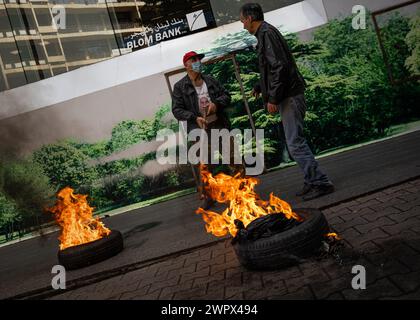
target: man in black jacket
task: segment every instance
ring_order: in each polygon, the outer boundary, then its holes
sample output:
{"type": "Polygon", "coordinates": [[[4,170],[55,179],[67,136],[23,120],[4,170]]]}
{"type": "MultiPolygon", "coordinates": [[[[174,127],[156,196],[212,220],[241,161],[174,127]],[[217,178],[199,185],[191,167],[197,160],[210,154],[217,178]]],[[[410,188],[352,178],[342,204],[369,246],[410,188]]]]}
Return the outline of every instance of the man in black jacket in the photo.
{"type": "Polygon", "coordinates": [[[240,19],[245,29],[256,37],[258,41],[257,49],[258,57],[258,65],[260,73],[260,83],[256,85],[252,93],[257,98],[261,93],[268,112],[273,113],[280,112],[288,149],[292,156],[304,173],[304,185],[302,190],[295,195],[302,196],[305,201],[319,197],[334,191],[334,186],[325,174],[320,170],[303,134],[303,125],[306,109],[306,104],[304,96],[305,82],[297,67],[295,60],[285,40],[278,29],[264,21],[264,15],[261,6],[256,3],[249,3],[242,6],[240,13],[240,19]]]}
{"type": "MultiPolygon", "coordinates": [[[[183,59],[183,63],[187,71],[187,75],[175,84],[172,96],[172,111],[175,118],[179,121],[186,121],[188,134],[192,130],[197,128],[204,129],[208,137],[208,154],[212,156],[210,153],[211,138],[210,129],[229,129],[229,122],[222,112],[225,107],[229,106],[231,99],[230,95],[218,81],[209,75],[202,74],[202,65],[201,61],[204,55],[192,51],[185,54],[183,59]]],[[[201,207],[206,210],[214,203],[212,199],[207,196],[201,184],[203,203],[201,207]]],[[[209,171],[213,171],[213,166],[211,166],[211,159],[207,159],[207,166],[209,171]]],[[[232,162],[230,165],[232,171],[238,169],[232,162]]],[[[233,146],[231,142],[231,163],[233,160],[233,146]]]]}

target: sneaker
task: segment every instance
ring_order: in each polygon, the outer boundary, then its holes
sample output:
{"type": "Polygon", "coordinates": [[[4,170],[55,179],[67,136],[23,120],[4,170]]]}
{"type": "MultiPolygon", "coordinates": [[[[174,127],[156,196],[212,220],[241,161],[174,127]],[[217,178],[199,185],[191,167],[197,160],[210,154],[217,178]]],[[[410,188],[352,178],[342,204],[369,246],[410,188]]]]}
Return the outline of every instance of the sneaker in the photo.
{"type": "Polygon", "coordinates": [[[204,197],[200,206],[202,209],[207,210],[211,208],[215,203],[216,202],[212,199],[207,197],[204,197]]]}
{"type": "Polygon", "coordinates": [[[333,185],[314,185],[316,186],[312,186],[311,189],[303,198],[304,201],[308,201],[325,195],[332,193],[336,190],[335,189],[333,185]]]}
{"type": "Polygon", "coordinates": [[[297,196],[303,196],[307,194],[307,193],[311,191],[312,188],[311,187],[309,184],[305,183],[301,191],[297,192],[296,195],[297,196]]]}

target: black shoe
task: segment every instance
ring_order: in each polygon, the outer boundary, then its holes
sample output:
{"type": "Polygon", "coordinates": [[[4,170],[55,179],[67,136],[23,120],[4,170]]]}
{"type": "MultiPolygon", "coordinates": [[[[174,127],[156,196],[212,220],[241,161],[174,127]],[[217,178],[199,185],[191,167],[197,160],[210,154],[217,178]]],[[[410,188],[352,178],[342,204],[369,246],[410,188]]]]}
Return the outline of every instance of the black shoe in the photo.
{"type": "Polygon", "coordinates": [[[200,206],[203,210],[207,210],[211,208],[215,203],[215,201],[213,199],[205,197],[202,201],[201,206],[200,206]]]}
{"type": "Polygon", "coordinates": [[[332,193],[336,190],[335,189],[333,185],[315,185],[311,187],[311,189],[303,198],[304,201],[308,201],[325,195],[332,193]]]}
{"type": "Polygon", "coordinates": [[[307,193],[311,191],[312,188],[311,187],[309,184],[305,183],[301,191],[297,192],[296,195],[297,196],[303,196],[307,194],[307,193]]]}

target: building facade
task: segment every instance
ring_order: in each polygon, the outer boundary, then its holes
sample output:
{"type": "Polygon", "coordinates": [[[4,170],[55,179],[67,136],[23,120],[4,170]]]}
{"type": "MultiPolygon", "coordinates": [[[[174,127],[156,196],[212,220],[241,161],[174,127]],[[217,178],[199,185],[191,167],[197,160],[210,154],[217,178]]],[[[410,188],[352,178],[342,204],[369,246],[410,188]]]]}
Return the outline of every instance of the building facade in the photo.
{"type": "MultiPolygon", "coordinates": [[[[0,92],[61,74],[78,68],[132,52],[171,39],[203,31],[236,21],[237,11],[242,1],[176,0],[155,1],[147,0],[59,0],[55,1],[41,0],[0,0],[0,92]]],[[[298,2],[294,0],[284,1],[266,1],[266,10],[269,11],[298,2]]]]}

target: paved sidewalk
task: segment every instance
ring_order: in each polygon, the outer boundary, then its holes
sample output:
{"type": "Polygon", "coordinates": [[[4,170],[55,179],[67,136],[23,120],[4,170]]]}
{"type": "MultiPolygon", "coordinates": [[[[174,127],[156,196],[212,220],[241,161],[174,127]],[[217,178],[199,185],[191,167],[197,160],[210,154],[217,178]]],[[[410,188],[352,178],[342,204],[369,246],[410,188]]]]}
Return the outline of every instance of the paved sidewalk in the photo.
{"type": "Polygon", "coordinates": [[[250,272],[243,268],[238,261],[229,240],[220,242],[211,246],[159,262],[113,278],[52,297],[54,299],[242,299],[420,299],[420,178],[328,209],[324,212],[332,228],[343,238],[344,248],[340,259],[330,257],[322,259],[309,259],[300,265],[277,271],[261,272],[250,272]],[[366,290],[353,290],[351,286],[351,269],[355,264],[363,265],[366,269],[367,286],[366,290]]]}

